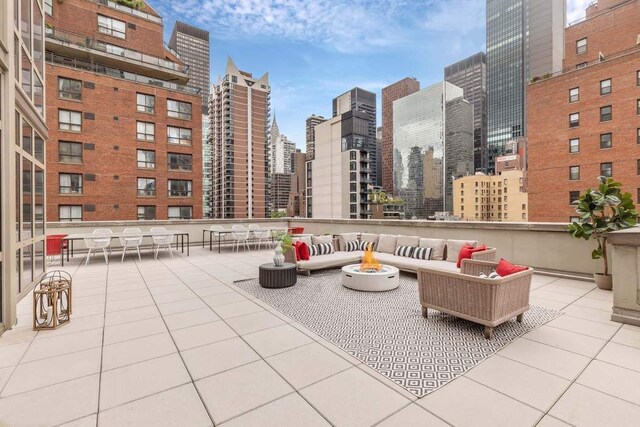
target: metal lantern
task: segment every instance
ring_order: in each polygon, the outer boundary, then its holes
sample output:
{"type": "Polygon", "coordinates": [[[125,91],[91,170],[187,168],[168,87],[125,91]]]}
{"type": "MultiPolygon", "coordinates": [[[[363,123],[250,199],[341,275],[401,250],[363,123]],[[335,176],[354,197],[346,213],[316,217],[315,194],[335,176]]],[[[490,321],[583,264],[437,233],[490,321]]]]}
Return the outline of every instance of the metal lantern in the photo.
{"type": "Polygon", "coordinates": [[[64,272],[54,272],[46,274],[33,292],[34,311],[33,316],[33,326],[34,330],[49,329],[55,329],[69,322],[71,311],[71,283],[69,275],[64,272]]]}

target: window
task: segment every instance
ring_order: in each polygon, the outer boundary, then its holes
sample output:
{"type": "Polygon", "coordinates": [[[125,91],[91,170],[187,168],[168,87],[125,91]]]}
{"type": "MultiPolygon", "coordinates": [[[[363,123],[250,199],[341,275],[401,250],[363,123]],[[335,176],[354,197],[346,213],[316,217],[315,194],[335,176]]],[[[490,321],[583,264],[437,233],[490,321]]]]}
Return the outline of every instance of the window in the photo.
{"type": "Polygon", "coordinates": [[[576,43],[576,54],[581,55],[579,54],[583,54],[587,52],[587,38],[585,38],[578,40],[576,43]]]}
{"type": "Polygon", "coordinates": [[[59,205],[59,221],[82,221],[82,205],[59,205]]]}
{"type": "Polygon", "coordinates": [[[137,167],[140,168],[155,169],[155,159],[156,155],[155,151],[149,150],[145,150],[137,149],[137,167]]]}
{"type": "Polygon", "coordinates": [[[612,81],[611,79],[608,79],[600,81],[600,94],[603,95],[610,94],[612,91],[612,81]]]}
{"type": "Polygon", "coordinates": [[[192,119],[192,104],[190,103],[167,99],[167,116],[177,118],[188,120],[192,119]]]}
{"type": "Polygon", "coordinates": [[[571,103],[578,102],[579,100],[579,88],[571,88],[569,92],[569,102],[571,103]]]}
{"type": "Polygon", "coordinates": [[[640,99],[638,99],[637,102],[637,110],[636,114],[639,115],[640,115],[640,99]]]}
{"type": "Polygon", "coordinates": [[[168,180],[168,196],[173,197],[192,197],[192,181],[186,180],[168,180]]]}
{"type": "Polygon", "coordinates": [[[192,171],[192,155],[186,154],[172,153],[168,153],[168,170],[173,170],[192,171]]]}
{"type": "Polygon", "coordinates": [[[191,129],[168,126],[167,129],[167,141],[169,144],[182,145],[191,145],[192,135],[191,129]]]}
{"type": "Polygon", "coordinates": [[[580,178],[580,167],[578,166],[570,166],[570,170],[569,177],[570,180],[579,180],[580,178]]]}
{"type": "Polygon", "coordinates": [[[145,113],[152,113],[151,114],[155,112],[155,96],[141,93],[137,93],[137,111],[145,113]]]}
{"type": "Polygon", "coordinates": [[[357,213],[357,204],[350,204],[350,213],[354,214],[357,213]]]}
{"type": "Polygon", "coordinates": [[[350,192],[357,192],[357,184],[355,183],[350,183],[350,192]]]}
{"type": "Polygon", "coordinates": [[[354,151],[350,151],[350,160],[356,160],[357,156],[356,152],[354,151]]]}
{"type": "Polygon", "coordinates": [[[637,77],[636,75],[637,81],[637,86],[640,86],[640,70],[637,71],[637,77]]]}
{"type": "Polygon", "coordinates": [[[156,207],[154,206],[138,206],[137,209],[137,219],[140,220],[155,220],[156,218],[156,207]]]}
{"type": "Polygon", "coordinates": [[[168,219],[192,219],[193,215],[193,206],[168,206],[168,219]]]}
{"type": "Polygon", "coordinates": [[[571,139],[569,142],[569,152],[572,153],[578,153],[580,150],[580,139],[571,139]]]}
{"type": "Polygon", "coordinates": [[[137,196],[143,196],[150,197],[156,195],[156,180],[153,178],[137,178],[137,196]]]}
{"type": "Polygon", "coordinates": [[[353,193],[350,193],[350,203],[357,203],[357,194],[353,193]]]}
{"type": "Polygon", "coordinates": [[[126,38],[126,26],[125,22],[121,21],[101,15],[98,15],[98,32],[122,39],[126,38]]]}
{"type": "Polygon", "coordinates": [[[637,162],[637,175],[640,175],[640,159],[638,159],[637,162]]]}
{"type": "Polygon", "coordinates": [[[82,82],[78,80],[60,77],[58,79],[58,97],[64,99],[81,101],[81,96],[82,82]]]}
{"type": "Polygon", "coordinates": [[[580,198],[580,192],[578,191],[570,191],[569,194],[570,198],[569,203],[571,204],[580,198]]]}
{"type": "Polygon", "coordinates": [[[155,124],[150,122],[145,122],[137,121],[137,130],[136,137],[138,140],[153,141],[155,140],[155,124]]]}
{"type": "Polygon", "coordinates": [[[79,132],[82,130],[82,116],[80,112],[65,110],[59,110],[59,130],[79,132]]]}
{"type": "Polygon", "coordinates": [[[612,119],[612,106],[606,106],[600,108],[600,121],[602,122],[607,121],[611,121],[612,119]]]}
{"type": "Polygon", "coordinates": [[[357,181],[357,173],[355,172],[350,172],[350,181],[352,182],[357,181]]]}
{"type": "Polygon", "coordinates": [[[59,162],[63,163],[67,163],[82,164],[83,160],[83,148],[82,143],[59,141],[59,162]]]}
{"type": "Polygon", "coordinates": [[[61,173],[59,176],[59,194],[83,194],[83,179],[82,174],[78,174],[61,173]]]}
{"type": "Polygon", "coordinates": [[[611,148],[612,146],[612,134],[610,133],[600,134],[600,148],[603,149],[611,148]]]}
{"type": "Polygon", "coordinates": [[[569,122],[570,128],[577,127],[579,126],[579,113],[572,113],[571,115],[570,113],[569,122]]]}
{"type": "Polygon", "coordinates": [[[53,0],[44,0],[44,12],[49,15],[52,16],[53,14],[53,0]]]}
{"type": "Polygon", "coordinates": [[[637,144],[640,144],[640,128],[638,128],[637,131],[637,144]]]}
{"type": "Polygon", "coordinates": [[[576,65],[576,69],[579,69],[584,68],[588,66],[588,62],[584,62],[580,63],[576,65]]]}
{"type": "Polygon", "coordinates": [[[608,177],[612,177],[612,163],[608,162],[606,163],[601,163],[600,166],[600,175],[603,176],[608,177]]]}

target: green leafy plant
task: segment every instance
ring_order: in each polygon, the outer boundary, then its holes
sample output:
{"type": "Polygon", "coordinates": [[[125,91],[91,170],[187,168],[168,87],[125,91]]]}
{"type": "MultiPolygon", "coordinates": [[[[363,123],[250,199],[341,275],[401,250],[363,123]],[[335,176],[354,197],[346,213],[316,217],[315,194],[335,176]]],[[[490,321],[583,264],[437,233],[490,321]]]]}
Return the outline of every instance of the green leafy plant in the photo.
{"type": "Polygon", "coordinates": [[[291,235],[287,233],[283,233],[281,237],[280,236],[281,245],[283,252],[284,253],[288,252],[293,246],[292,236],[291,235]]]}
{"type": "Polygon", "coordinates": [[[143,9],[145,5],[143,0],[116,0],[117,3],[131,8],[134,9],[139,10],[143,9]]]}
{"type": "Polygon", "coordinates": [[[287,216],[287,214],[286,212],[278,211],[273,211],[269,213],[270,218],[283,218],[287,216]]]}
{"type": "Polygon", "coordinates": [[[607,233],[636,226],[638,213],[635,208],[631,194],[627,192],[623,193],[621,189],[622,184],[604,176],[598,177],[599,185],[597,189],[590,188],[574,202],[578,216],[578,220],[571,223],[568,228],[572,238],[595,239],[599,247],[592,252],[592,259],[603,259],[604,265],[604,275],[608,274],[607,233]]]}

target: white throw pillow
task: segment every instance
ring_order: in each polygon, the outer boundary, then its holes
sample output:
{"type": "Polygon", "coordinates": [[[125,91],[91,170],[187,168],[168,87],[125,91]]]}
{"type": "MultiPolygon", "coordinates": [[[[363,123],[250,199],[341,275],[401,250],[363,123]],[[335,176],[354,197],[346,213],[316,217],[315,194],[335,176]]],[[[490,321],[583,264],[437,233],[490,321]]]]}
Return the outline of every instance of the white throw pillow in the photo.
{"type": "Polygon", "coordinates": [[[432,248],[430,260],[443,260],[444,252],[446,241],[443,239],[421,238],[420,239],[419,247],[424,248],[432,248]]]}
{"type": "Polygon", "coordinates": [[[333,243],[333,238],[331,235],[317,236],[313,235],[315,236],[312,236],[312,244],[315,245],[325,243],[333,243]]]}
{"type": "Polygon", "coordinates": [[[466,243],[474,247],[479,243],[477,241],[463,240],[446,240],[446,248],[447,252],[446,256],[446,260],[450,262],[457,262],[459,253],[462,248],[466,243]]]}
{"type": "Polygon", "coordinates": [[[379,252],[394,254],[396,248],[397,236],[393,235],[381,234],[378,241],[378,245],[376,249],[379,252]]]}

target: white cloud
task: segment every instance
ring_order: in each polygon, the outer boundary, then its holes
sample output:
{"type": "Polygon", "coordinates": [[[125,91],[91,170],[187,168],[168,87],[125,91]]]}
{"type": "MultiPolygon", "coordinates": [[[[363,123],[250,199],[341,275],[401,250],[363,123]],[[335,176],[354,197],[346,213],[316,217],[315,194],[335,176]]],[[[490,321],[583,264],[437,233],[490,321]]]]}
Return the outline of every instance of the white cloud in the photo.
{"type": "Polygon", "coordinates": [[[593,0],[567,0],[567,23],[573,22],[585,16],[585,10],[589,4],[593,0]]]}
{"type": "Polygon", "coordinates": [[[422,26],[429,30],[444,32],[454,32],[460,34],[465,34],[477,29],[485,27],[486,2],[475,0],[451,0],[447,1],[439,1],[433,3],[435,10],[427,16],[422,26]]]}

